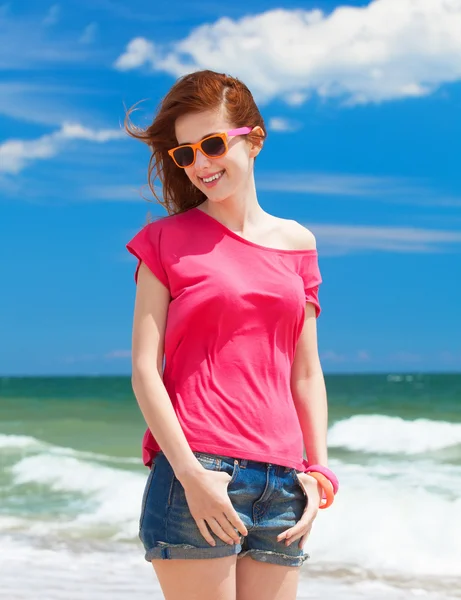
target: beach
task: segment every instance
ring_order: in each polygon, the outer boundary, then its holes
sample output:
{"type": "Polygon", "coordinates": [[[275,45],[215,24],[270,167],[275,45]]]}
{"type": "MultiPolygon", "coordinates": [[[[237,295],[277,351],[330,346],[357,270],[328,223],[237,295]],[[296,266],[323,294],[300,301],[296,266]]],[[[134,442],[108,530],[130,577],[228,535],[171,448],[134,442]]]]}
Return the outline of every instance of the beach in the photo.
{"type": "MultiPolygon", "coordinates": [[[[129,377],[4,378],[0,378],[0,438],[1,468],[0,544],[2,549],[0,598],[45,600],[162,599],[162,595],[151,565],[144,561],[142,546],[137,536],[141,498],[148,470],[142,465],[140,447],[145,425],[131,390],[129,377]]],[[[302,568],[298,599],[337,600],[424,598],[446,600],[461,597],[461,375],[390,374],[326,376],[330,410],[329,442],[330,466],[338,475],[342,486],[333,507],[319,513],[305,549],[312,557],[302,568]]]]}

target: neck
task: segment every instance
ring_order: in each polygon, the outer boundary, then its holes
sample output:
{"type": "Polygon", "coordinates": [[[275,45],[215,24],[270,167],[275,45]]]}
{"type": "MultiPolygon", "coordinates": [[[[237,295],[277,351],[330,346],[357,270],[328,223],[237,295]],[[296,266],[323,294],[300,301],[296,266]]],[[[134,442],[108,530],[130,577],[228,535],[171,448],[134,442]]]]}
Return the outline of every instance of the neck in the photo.
{"type": "Polygon", "coordinates": [[[237,233],[243,233],[260,225],[267,215],[258,202],[254,178],[253,176],[251,182],[247,187],[244,193],[240,190],[232,196],[220,201],[205,200],[200,207],[201,209],[231,230],[237,233]]]}

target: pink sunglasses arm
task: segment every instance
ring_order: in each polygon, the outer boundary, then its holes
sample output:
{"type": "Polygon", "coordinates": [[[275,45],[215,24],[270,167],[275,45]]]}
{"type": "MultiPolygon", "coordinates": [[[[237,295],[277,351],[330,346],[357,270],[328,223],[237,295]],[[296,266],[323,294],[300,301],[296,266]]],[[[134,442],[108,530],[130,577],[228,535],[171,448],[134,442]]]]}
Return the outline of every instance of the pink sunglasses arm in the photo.
{"type": "Polygon", "coordinates": [[[243,135],[251,132],[253,128],[249,127],[242,127],[240,128],[234,129],[227,132],[227,135],[232,136],[243,135]]]}

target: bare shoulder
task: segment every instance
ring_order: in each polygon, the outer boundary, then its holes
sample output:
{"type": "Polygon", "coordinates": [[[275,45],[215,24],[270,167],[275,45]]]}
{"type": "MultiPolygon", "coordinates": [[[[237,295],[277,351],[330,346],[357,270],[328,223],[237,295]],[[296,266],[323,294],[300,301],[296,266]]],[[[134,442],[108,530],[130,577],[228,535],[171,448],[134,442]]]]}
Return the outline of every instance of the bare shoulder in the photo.
{"type": "Polygon", "coordinates": [[[286,240],[287,245],[291,248],[297,250],[316,250],[316,239],[313,233],[306,227],[294,220],[288,219],[277,218],[280,228],[286,240]]]}
{"type": "Polygon", "coordinates": [[[296,249],[305,249],[307,250],[316,249],[316,239],[314,235],[308,228],[294,220],[287,220],[288,227],[290,228],[290,232],[292,236],[293,243],[296,245],[296,249]]]}

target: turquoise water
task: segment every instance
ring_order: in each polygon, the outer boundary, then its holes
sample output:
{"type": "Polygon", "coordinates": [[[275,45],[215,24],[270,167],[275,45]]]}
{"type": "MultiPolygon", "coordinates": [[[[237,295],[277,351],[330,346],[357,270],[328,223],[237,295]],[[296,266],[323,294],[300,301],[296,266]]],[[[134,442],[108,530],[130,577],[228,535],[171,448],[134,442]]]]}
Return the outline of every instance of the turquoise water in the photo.
{"type": "MultiPolygon", "coordinates": [[[[139,439],[144,429],[144,422],[131,389],[130,377],[75,377],[11,378],[0,378],[0,406],[1,432],[43,436],[45,441],[96,452],[104,451],[113,456],[139,456],[139,439]]],[[[329,421],[331,425],[337,421],[358,414],[369,415],[374,414],[396,416],[410,420],[421,418],[461,423],[461,374],[392,374],[388,375],[376,375],[326,376],[329,407],[329,421]]]]}
{"type": "Polygon", "coordinates": [[[131,389],[130,377],[63,377],[59,378],[0,378],[0,433],[30,435],[51,443],[94,452],[104,452],[112,456],[140,456],[140,437],[143,433],[144,422],[131,389]]]}
{"type": "MultiPolygon", "coordinates": [[[[426,594],[427,599],[457,597],[453,590],[461,590],[461,406],[461,374],[391,374],[374,375],[326,376],[329,405],[329,462],[341,480],[341,489],[333,506],[317,517],[312,535],[305,548],[312,558],[306,565],[307,582],[300,589],[306,599],[317,584],[323,597],[336,597],[340,586],[359,586],[349,598],[380,598],[370,587],[377,581],[389,587],[383,597],[396,598],[426,594]]],[[[147,471],[141,463],[141,441],[145,426],[133,394],[129,377],[0,378],[0,448],[2,468],[0,472],[0,536],[11,561],[11,574],[27,553],[42,573],[54,574],[58,557],[49,550],[60,548],[61,575],[66,583],[72,581],[72,565],[77,559],[87,561],[80,566],[90,579],[96,564],[101,573],[117,560],[122,573],[127,563],[142,570],[143,553],[137,536],[137,520],[147,471]]],[[[143,597],[151,582],[136,595],[129,573],[117,589],[130,589],[133,597],[143,597]]],[[[16,589],[19,578],[11,576],[9,596],[30,597],[16,589]]],[[[96,597],[93,586],[90,597],[117,598],[115,590],[96,597]]],[[[58,581],[55,593],[39,597],[61,598],[58,581]]]]}

